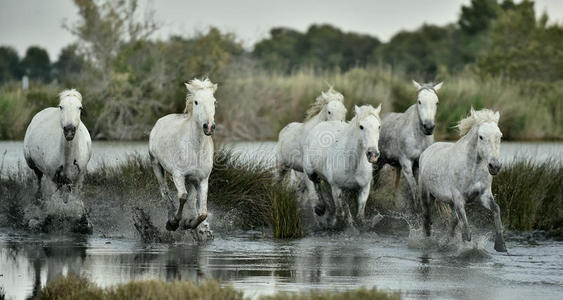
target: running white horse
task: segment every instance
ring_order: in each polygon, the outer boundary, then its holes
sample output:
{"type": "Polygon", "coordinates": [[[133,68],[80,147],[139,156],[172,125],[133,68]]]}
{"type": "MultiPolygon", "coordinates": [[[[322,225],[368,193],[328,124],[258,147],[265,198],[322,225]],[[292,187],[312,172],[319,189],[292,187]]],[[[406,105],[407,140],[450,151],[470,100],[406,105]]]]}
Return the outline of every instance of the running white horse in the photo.
{"type": "Polygon", "coordinates": [[[69,191],[76,187],[80,188],[87,170],[87,165],[91,157],[91,139],[88,131],[80,119],[83,106],[81,94],[76,89],[62,91],[59,95],[59,107],[50,107],[41,111],[34,116],[26,131],[23,148],[25,159],[28,165],[34,172],[38,180],[38,186],[36,197],[39,201],[42,197],[41,186],[41,180],[44,174],[56,184],[58,189],[64,186],[68,187],[69,191]]]}
{"type": "Polygon", "coordinates": [[[435,199],[442,201],[451,205],[452,209],[451,228],[451,235],[453,235],[458,222],[462,222],[462,238],[466,241],[471,241],[471,235],[465,211],[465,204],[476,199],[486,208],[490,209],[494,215],[496,235],[494,249],[500,252],[506,252],[499,207],[495,201],[491,190],[492,176],[498,174],[501,168],[500,158],[500,142],[502,134],[498,127],[499,113],[486,109],[475,112],[472,108],[469,116],[461,121],[458,126],[461,137],[456,143],[439,142],[432,145],[423,152],[420,158],[419,195],[424,205],[424,227],[426,235],[430,237],[431,221],[431,209],[435,199]]]}
{"type": "Polygon", "coordinates": [[[418,207],[416,182],[415,177],[418,166],[418,160],[421,153],[433,143],[434,120],[436,113],[438,102],[437,92],[442,87],[442,83],[435,84],[429,83],[421,85],[413,80],[413,83],[418,93],[417,103],[412,105],[403,113],[390,113],[383,117],[379,147],[381,151],[381,156],[377,163],[374,173],[374,177],[377,182],[379,177],[379,173],[385,164],[389,164],[395,168],[395,190],[397,187],[400,179],[401,171],[406,179],[413,199],[412,208],[418,207]]]}
{"type": "Polygon", "coordinates": [[[214,145],[211,137],[215,129],[215,108],[216,100],[214,96],[217,86],[208,79],[200,80],[194,79],[185,84],[189,92],[186,98],[186,106],[183,114],[170,114],[159,119],[150,133],[149,142],[149,154],[153,169],[159,183],[161,195],[167,203],[168,215],[166,230],[175,231],[181,224],[183,229],[196,229],[207,217],[207,205],[208,181],[213,165],[214,145]],[[173,200],[169,193],[166,177],[167,173],[171,174],[179,200],[179,206],[176,214],[173,200]],[[187,200],[189,217],[182,220],[183,208],[187,200]],[[197,192],[197,208],[195,196],[197,192]]]}
{"type": "MultiPolygon", "coordinates": [[[[343,103],[344,98],[342,94],[330,87],[328,91],[322,92],[308,110],[306,114],[306,118],[304,123],[294,122],[287,125],[280,132],[276,149],[277,160],[279,175],[282,179],[291,169],[303,173],[303,164],[302,166],[303,155],[301,145],[302,140],[314,126],[324,121],[344,121],[346,116],[347,111],[343,103]]],[[[310,200],[314,195],[314,186],[307,178],[303,178],[306,184],[310,200]]]]}
{"type": "MultiPolygon", "coordinates": [[[[363,223],[365,212],[365,207],[369,194],[373,169],[372,164],[377,162],[379,154],[378,144],[381,120],[379,116],[381,105],[374,109],[370,104],[359,107],[355,106],[355,117],[349,122],[332,121],[320,123],[311,130],[303,141],[303,163],[304,171],[313,183],[319,199],[321,199],[320,180],[325,180],[331,187],[332,199],[335,205],[334,212],[337,218],[344,217],[345,213],[341,197],[343,188],[354,189],[359,189],[357,219],[363,223]]],[[[331,221],[334,225],[336,218],[331,221]]],[[[350,217],[347,221],[350,225],[350,217]]]]}

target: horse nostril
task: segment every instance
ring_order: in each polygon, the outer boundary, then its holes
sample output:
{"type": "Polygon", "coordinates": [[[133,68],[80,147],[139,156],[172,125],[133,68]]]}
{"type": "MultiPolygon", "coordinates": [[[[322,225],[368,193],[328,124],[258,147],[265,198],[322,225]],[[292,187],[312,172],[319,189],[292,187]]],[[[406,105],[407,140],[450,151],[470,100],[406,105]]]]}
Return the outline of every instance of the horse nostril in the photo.
{"type": "Polygon", "coordinates": [[[216,126],[215,123],[213,123],[211,129],[214,130],[215,130],[216,126]]]}
{"type": "Polygon", "coordinates": [[[206,130],[208,129],[208,124],[206,123],[204,124],[203,125],[203,129],[206,130]]]}

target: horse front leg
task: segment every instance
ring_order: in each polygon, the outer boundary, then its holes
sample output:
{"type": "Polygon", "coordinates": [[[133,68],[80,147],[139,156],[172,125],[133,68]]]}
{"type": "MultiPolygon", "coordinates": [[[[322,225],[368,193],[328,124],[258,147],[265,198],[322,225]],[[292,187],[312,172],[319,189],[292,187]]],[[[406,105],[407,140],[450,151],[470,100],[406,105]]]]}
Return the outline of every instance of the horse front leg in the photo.
{"type": "Polygon", "coordinates": [[[465,204],[465,200],[462,196],[458,194],[459,195],[454,195],[453,200],[453,204],[458,220],[461,222],[462,226],[462,239],[465,241],[471,241],[471,234],[464,206],[465,204]]]}
{"type": "Polygon", "coordinates": [[[362,224],[364,223],[365,215],[365,211],[366,205],[369,195],[370,190],[371,182],[367,182],[369,183],[361,189],[358,196],[358,205],[357,218],[361,225],[362,224]]]}
{"type": "Polygon", "coordinates": [[[190,219],[184,220],[183,224],[183,228],[188,229],[194,229],[207,218],[207,205],[208,183],[208,177],[194,185],[197,192],[197,208],[194,208],[193,212],[195,212],[190,219]]]}
{"type": "Polygon", "coordinates": [[[334,227],[339,219],[343,219],[346,217],[346,213],[343,206],[342,201],[342,190],[338,187],[333,184],[331,186],[331,193],[335,208],[335,217],[332,223],[334,227]]]}
{"type": "Polygon", "coordinates": [[[179,226],[180,220],[181,222],[184,205],[188,198],[188,193],[186,189],[185,182],[185,176],[182,174],[173,174],[173,181],[177,190],[178,194],[179,204],[176,214],[174,214],[173,203],[172,205],[172,209],[169,208],[169,216],[168,220],[166,224],[166,229],[170,231],[175,231],[179,226]]]}
{"type": "Polygon", "coordinates": [[[418,188],[418,197],[423,205],[424,211],[423,210],[424,217],[423,224],[426,237],[431,237],[432,214],[432,208],[435,200],[429,192],[425,187],[423,183],[419,183],[418,188]]]}
{"type": "Polygon", "coordinates": [[[400,160],[401,168],[402,173],[405,178],[407,181],[412,198],[411,209],[412,210],[414,211],[420,207],[417,194],[418,194],[416,181],[413,174],[412,167],[412,163],[409,159],[405,158],[400,160]]]}
{"type": "Polygon", "coordinates": [[[500,215],[500,209],[498,205],[494,199],[493,193],[489,191],[481,196],[481,202],[483,206],[489,209],[493,212],[494,217],[495,231],[495,238],[494,249],[498,252],[507,252],[507,251],[503,235],[503,228],[500,215]]]}

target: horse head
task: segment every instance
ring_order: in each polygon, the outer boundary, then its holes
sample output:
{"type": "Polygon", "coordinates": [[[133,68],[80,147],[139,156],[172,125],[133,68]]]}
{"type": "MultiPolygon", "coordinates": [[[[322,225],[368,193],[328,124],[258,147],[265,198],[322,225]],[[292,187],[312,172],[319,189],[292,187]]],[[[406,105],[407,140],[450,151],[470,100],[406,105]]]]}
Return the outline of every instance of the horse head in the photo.
{"type": "Polygon", "coordinates": [[[495,112],[492,116],[492,120],[482,123],[477,130],[477,151],[479,157],[486,160],[489,173],[492,175],[497,175],[502,167],[500,160],[500,146],[502,134],[498,126],[498,123],[500,116],[499,112],[495,112]]]}
{"type": "Polygon", "coordinates": [[[370,163],[376,163],[380,154],[378,146],[381,123],[379,115],[381,109],[381,105],[374,109],[371,105],[364,105],[360,107],[355,106],[355,116],[352,123],[360,133],[360,142],[362,149],[366,149],[366,157],[370,163]]]}
{"type": "Polygon", "coordinates": [[[82,97],[80,93],[74,89],[66,90],[60,93],[59,96],[60,101],[58,106],[60,110],[61,116],[61,125],[65,139],[69,141],[73,140],[77,129],[80,124],[81,118],[80,120],[82,109],[82,97]]]}
{"type": "Polygon", "coordinates": [[[201,124],[204,135],[211,136],[214,132],[216,127],[214,118],[215,114],[215,108],[216,100],[213,93],[217,90],[217,84],[214,84],[208,79],[201,80],[195,79],[185,84],[190,94],[188,96],[186,106],[186,113],[191,113],[192,117],[194,117],[197,124],[201,124]]]}
{"type": "Polygon", "coordinates": [[[422,130],[425,135],[432,135],[435,127],[435,123],[434,121],[438,104],[439,102],[437,94],[438,90],[442,87],[443,81],[435,85],[431,83],[421,84],[413,80],[413,84],[417,90],[418,94],[417,105],[417,109],[420,123],[422,130]]]}

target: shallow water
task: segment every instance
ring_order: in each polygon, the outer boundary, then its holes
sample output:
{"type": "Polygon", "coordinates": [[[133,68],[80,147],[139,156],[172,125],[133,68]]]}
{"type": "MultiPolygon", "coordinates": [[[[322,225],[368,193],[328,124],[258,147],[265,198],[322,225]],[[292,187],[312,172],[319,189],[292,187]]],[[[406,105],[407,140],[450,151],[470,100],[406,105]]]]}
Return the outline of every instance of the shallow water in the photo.
{"type": "Polygon", "coordinates": [[[248,296],[254,297],[279,291],[340,290],[363,286],[401,292],[405,299],[531,299],[560,299],[563,294],[563,242],[541,241],[532,245],[527,241],[514,239],[507,242],[509,254],[501,254],[494,251],[487,235],[475,236],[475,242],[460,246],[420,248],[421,242],[412,237],[379,236],[367,233],[358,236],[336,235],[313,236],[293,241],[279,241],[262,237],[262,232],[240,232],[220,235],[206,245],[145,245],[137,241],[116,239],[37,235],[0,235],[0,285],[9,298],[22,299],[33,294],[34,288],[42,286],[59,275],[71,272],[86,274],[101,286],[136,280],[159,278],[167,280],[198,280],[216,278],[243,291],[248,296]]]}
{"type": "MultiPolygon", "coordinates": [[[[137,142],[93,141],[92,157],[87,168],[91,171],[103,165],[113,166],[127,160],[130,155],[138,154],[145,158],[148,154],[148,146],[147,142],[137,142]]],[[[536,161],[540,162],[550,158],[563,163],[563,142],[503,142],[501,148],[501,154],[503,162],[509,162],[513,159],[531,158],[536,161]]],[[[21,169],[28,170],[23,155],[23,142],[19,141],[0,141],[0,176],[4,176],[16,172],[21,169]]],[[[251,161],[259,159],[266,163],[272,161],[274,154],[275,142],[239,142],[237,143],[229,143],[224,146],[232,149],[245,160],[251,161]]],[[[216,148],[222,147],[219,144],[216,148]]]]}

